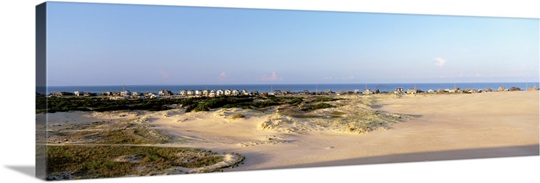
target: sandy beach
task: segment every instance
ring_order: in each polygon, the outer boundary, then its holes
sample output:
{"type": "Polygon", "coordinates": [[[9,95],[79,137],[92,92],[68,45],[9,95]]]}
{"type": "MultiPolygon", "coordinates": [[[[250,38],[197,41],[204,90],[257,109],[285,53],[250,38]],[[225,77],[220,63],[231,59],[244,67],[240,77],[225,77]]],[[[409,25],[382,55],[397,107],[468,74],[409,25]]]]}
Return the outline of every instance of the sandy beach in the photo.
{"type": "MultiPolygon", "coordinates": [[[[426,161],[539,155],[539,91],[520,91],[518,92],[498,92],[467,94],[413,95],[377,95],[361,96],[350,101],[368,99],[374,102],[371,108],[384,114],[402,114],[410,116],[388,126],[364,133],[349,133],[332,128],[309,124],[309,119],[293,119],[277,115],[271,111],[263,112],[244,109],[219,109],[212,111],[184,113],[182,109],[155,112],[145,111],[80,112],[60,112],[48,114],[48,128],[53,129],[68,123],[87,123],[95,121],[103,121],[114,123],[123,120],[136,120],[164,133],[173,136],[175,140],[156,146],[189,147],[208,149],[219,152],[236,152],[246,157],[244,163],[230,171],[328,166],[426,161]],[[280,124],[273,128],[265,128],[264,122],[280,124]],[[244,114],[243,118],[234,119],[230,116],[237,113],[244,114]]],[[[351,105],[339,110],[353,110],[360,106],[351,105]]]]}

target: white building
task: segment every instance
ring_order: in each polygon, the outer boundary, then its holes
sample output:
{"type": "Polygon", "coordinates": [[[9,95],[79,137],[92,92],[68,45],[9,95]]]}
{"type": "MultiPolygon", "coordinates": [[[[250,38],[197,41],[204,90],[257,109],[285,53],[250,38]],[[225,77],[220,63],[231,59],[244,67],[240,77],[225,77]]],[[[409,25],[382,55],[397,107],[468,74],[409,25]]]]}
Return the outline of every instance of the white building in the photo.
{"type": "Polygon", "coordinates": [[[223,96],[224,95],[224,91],[220,89],[216,91],[216,97],[223,96]]]}

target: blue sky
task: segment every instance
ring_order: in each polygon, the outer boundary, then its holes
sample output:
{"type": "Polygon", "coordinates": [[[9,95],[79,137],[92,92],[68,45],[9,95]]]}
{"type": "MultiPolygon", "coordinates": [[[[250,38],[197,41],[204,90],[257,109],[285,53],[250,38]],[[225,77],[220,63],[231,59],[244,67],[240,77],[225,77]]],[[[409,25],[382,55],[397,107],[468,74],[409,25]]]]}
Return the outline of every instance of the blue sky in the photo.
{"type": "Polygon", "coordinates": [[[97,4],[71,3],[56,3],[48,3],[47,32],[48,84],[53,86],[72,85],[122,85],[245,84],[381,83],[494,82],[539,82],[539,19],[529,19],[385,14],[334,12],[239,9],[97,4]]]}

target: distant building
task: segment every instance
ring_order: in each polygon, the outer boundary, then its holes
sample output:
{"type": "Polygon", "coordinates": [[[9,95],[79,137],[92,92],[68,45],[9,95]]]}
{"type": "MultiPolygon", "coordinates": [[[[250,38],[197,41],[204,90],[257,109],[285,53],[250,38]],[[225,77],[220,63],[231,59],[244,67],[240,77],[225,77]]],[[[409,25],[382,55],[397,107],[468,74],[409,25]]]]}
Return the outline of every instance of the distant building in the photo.
{"type": "Polygon", "coordinates": [[[529,91],[534,91],[539,90],[539,88],[535,86],[531,87],[530,87],[526,90],[529,91]]]}
{"type": "Polygon", "coordinates": [[[373,94],[373,93],[370,89],[366,89],[361,93],[365,95],[373,94]]]}
{"type": "Polygon", "coordinates": [[[239,96],[240,94],[241,93],[237,90],[232,90],[231,95],[232,96],[239,96]]]}
{"type": "Polygon", "coordinates": [[[122,90],[124,91],[120,92],[120,96],[124,97],[127,96],[131,95],[131,92],[128,90],[122,90]]]}
{"type": "Polygon", "coordinates": [[[211,90],[208,95],[208,97],[216,97],[217,93],[216,95],[216,90],[211,90]]]}
{"type": "Polygon", "coordinates": [[[395,94],[404,94],[405,93],[403,89],[404,88],[396,88],[394,91],[395,94]]]}
{"type": "Polygon", "coordinates": [[[172,91],[168,90],[160,90],[158,93],[159,95],[164,96],[169,96],[173,95],[172,91]]]}
{"type": "Polygon", "coordinates": [[[51,96],[58,97],[62,97],[63,96],[62,92],[54,92],[49,95],[51,96]]]}
{"type": "Polygon", "coordinates": [[[462,93],[462,90],[459,88],[455,88],[453,89],[448,91],[451,93],[462,93]]]}
{"type": "Polygon", "coordinates": [[[334,92],[331,90],[329,89],[325,91],[327,92],[325,93],[329,94],[333,94],[334,92]]]}
{"type": "Polygon", "coordinates": [[[243,96],[248,96],[251,94],[246,90],[242,90],[241,93],[243,96]]]}
{"type": "Polygon", "coordinates": [[[224,91],[220,89],[216,91],[216,97],[224,96],[224,91]]]}
{"type": "Polygon", "coordinates": [[[231,96],[232,95],[232,91],[230,89],[226,89],[224,92],[224,95],[227,96],[231,96]]]}
{"type": "Polygon", "coordinates": [[[202,96],[202,91],[200,90],[194,90],[194,95],[197,96],[202,96]]]}
{"type": "Polygon", "coordinates": [[[83,96],[86,97],[95,96],[98,94],[87,92],[83,92],[83,96]]]}
{"type": "Polygon", "coordinates": [[[511,88],[507,90],[509,91],[520,91],[522,90],[518,87],[511,87],[511,88]]]}
{"type": "Polygon", "coordinates": [[[417,89],[412,88],[408,89],[406,93],[409,94],[414,94],[419,93],[419,90],[417,89]]]}

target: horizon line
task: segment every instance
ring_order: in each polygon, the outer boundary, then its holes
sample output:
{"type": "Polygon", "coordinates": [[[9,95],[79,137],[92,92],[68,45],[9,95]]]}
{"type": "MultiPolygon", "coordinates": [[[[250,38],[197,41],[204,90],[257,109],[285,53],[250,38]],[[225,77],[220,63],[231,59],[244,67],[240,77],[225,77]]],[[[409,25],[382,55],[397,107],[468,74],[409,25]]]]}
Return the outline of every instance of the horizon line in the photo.
{"type": "MultiPolygon", "coordinates": [[[[378,82],[362,83],[281,83],[249,84],[117,84],[95,85],[49,85],[45,87],[71,87],[78,86],[82,87],[105,86],[208,86],[231,85],[269,85],[267,86],[274,85],[351,85],[374,84],[463,84],[486,83],[540,83],[540,81],[529,81],[531,82],[523,81],[505,81],[501,82],[439,82],[441,83],[433,82],[394,82],[396,83],[388,82],[384,82],[376,83],[378,82]]],[[[43,87],[42,85],[38,87],[43,87]]]]}

